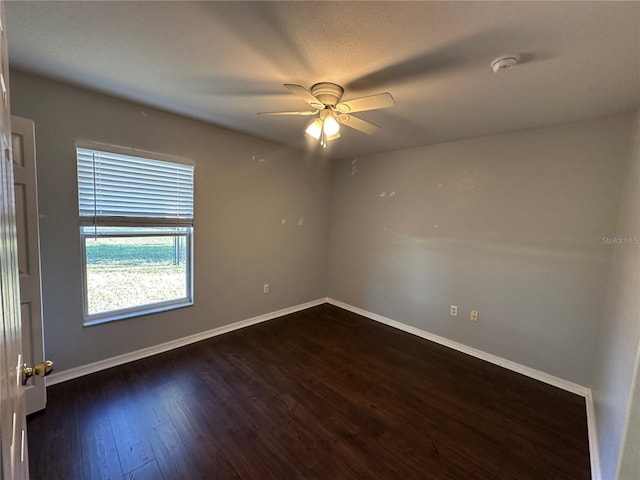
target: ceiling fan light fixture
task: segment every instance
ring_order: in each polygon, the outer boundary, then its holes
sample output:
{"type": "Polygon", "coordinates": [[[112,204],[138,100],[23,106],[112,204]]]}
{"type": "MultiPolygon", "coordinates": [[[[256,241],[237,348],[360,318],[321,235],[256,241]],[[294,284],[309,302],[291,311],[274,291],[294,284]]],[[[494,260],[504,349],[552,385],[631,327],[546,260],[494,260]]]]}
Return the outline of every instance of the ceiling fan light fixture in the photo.
{"type": "Polygon", "coordinates": [[[328,115],[324,120],[323,125],[323,129],[325,134],[330,137],[338,133],[340,129],[340,126],[333,115],[328,115]]]}
{"type": "Polygon", "coordinates": [[[305,131],[306,133],[317,140],[319,140],[323,129],[323,123],[320,118],[316,118],[308,125],[305,131]]]}
{"type": "Polygon", "coordinates": [[[327,141],[336,140],[334,139],[340,138],[341,134],[338,132],[334,134],[329,136],[328,134],[326,137],[327,141]]]}

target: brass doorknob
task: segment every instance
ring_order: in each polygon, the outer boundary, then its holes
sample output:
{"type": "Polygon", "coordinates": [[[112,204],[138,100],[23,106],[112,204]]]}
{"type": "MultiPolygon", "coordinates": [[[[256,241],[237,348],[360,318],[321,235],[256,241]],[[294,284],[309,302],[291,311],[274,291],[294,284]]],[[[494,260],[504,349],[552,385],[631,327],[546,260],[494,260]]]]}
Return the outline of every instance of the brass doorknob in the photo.
{"type": "Polygon", "coordinates": [[[54,364],[48,360],[34,366],[33,368],[28,366],[26,363],[22,365],[22,385],[26,384],[29,378],[35,375],[39,376],[44,377],[48,375],[52,372],[54,364]]]}

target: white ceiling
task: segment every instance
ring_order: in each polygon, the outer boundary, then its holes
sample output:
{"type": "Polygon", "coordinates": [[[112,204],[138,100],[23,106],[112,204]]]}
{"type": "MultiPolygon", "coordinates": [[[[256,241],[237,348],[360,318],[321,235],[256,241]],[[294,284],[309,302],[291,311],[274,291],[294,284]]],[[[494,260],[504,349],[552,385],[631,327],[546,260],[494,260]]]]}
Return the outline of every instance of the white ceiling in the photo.
{"type": "Polygon", "coordinates": [[[572,121],[631,110],[640,104],[640,1],[626,2],[90,2],[6,2],[10,63],[14,67],[304,149],[320,147],[302,135],[308,117],[268,117],[255,115],[259,111],[306,109],[307,105],[282,87],[282,83],[297,83],[307,87],[321,81],[336,82],[346,88],[345,100],[388,90],[398,103],[391,109],[359,113],[360,117],[382,127],[373,137],[343,127],[343,137],[329,144],[326,154],[339,158],[572,121]],[[490,60],[503,53],[518,53],[523,61],[516,69],[496,76],[489,68],[490,60]]]}

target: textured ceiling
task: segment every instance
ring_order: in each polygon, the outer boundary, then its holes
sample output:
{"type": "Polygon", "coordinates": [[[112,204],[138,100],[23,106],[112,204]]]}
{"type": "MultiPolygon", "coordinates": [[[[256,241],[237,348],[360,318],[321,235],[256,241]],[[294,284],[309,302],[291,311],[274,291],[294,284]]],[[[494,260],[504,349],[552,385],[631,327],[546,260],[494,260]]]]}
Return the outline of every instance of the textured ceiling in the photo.
{"type": "Polygon", "coordinates": [[[640,90],[640,2],[91,2],[6,2],[10,62],[11,66],[304,149],[320,149],[302,134],[307,117],[267,117],[255,115],[259,111],[306,109],[306,104],[283,88],[282,83],[297,83],[307,87],[323,80],[345,86],[344,100],[388,90],[397,99],[395,108],[357,114],[362,118],[383,127],[372,137],[343,127],[343,137],[330,143],[325,154],[339,158],[579,120],[637,108],[640,90]],[[517,69],[496,76],[489,68],[490,60],[503,53],[518,53],[523,59],[517,69]]]}

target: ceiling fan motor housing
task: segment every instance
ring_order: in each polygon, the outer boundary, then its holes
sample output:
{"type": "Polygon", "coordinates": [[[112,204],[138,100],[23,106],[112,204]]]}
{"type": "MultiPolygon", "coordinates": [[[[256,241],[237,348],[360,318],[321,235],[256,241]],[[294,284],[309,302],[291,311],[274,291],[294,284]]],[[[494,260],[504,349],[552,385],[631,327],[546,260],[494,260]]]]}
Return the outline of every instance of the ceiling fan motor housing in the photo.
{"type": "Polygon", "coordinates": [[[325,105],[329,105],[334,106],[339,102],[343,95],[344,91],[342,87],[336,84],[327,82],[322,82],[313,85],[310,90],[313,95],[325,105]]]}

